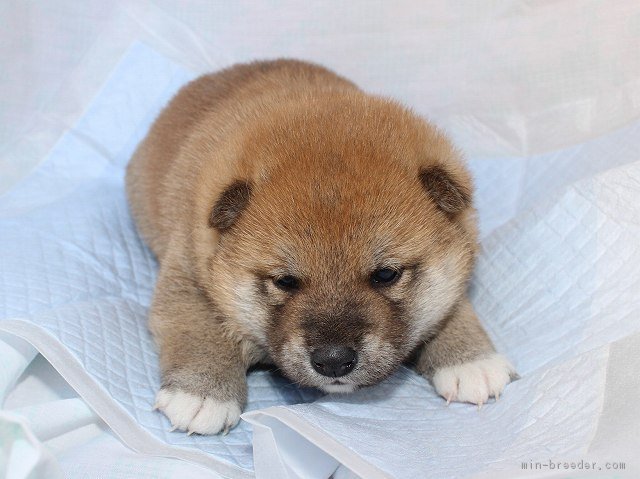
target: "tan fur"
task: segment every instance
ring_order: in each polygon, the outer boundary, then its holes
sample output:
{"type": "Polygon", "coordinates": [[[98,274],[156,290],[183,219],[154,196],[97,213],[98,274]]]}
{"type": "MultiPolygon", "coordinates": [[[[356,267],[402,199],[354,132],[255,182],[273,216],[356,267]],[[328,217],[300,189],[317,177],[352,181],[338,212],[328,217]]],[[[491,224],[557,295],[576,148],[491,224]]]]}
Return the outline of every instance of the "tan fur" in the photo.
{"type": "Polygon", "coordinates": [[[314,372],[307,357],[312,349],[326,343],[345,343],[358,350],[358,366],[343,379],[344,391],[378,382],[416,351],[419,370],[430,377],[437,368],[455,365],[493,353],[493,348],[464,297],[476,250],[477,237],[470,176],[457,152],[439,131],[395,102],[365,94],[352,83],[319,66],[296,61],[280,60],[242,65],[197,79],[182,89],[157,120],[131,160],[127,173],[127,192],[139,231],[158,257],[161,268],[150,316],[150,327],[159,344],[164,388],[242,404],[246,398],[245,370],[256,361],[274,361],[294,382],[334,390],[341,385],[314,372]],[[369,277],[379,267],[404,268],[398,283],[384,288],[372,288],[369,277]],[[291,274],[301,281],[296,292],[281,291],[272,279],[291,274]]]}

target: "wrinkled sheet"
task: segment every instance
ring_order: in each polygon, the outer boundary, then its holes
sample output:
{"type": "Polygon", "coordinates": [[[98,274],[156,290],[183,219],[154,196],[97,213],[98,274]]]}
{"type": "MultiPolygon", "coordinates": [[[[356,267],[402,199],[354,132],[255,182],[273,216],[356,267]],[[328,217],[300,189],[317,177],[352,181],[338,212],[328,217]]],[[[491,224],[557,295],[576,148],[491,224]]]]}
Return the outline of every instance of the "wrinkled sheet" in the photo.
{"type": "MultiPolygon", "coordinates": [[[[139,239],[129,214],[123,187],[124,168],[135,147],[160,109],[191,75],[139,43],[127,54],[87,113],[71,132],[64,136],[40,168],[0,201],[2,220],[0,247],[4,254],[0,260],[2,329],[27,339],[41,351],[125,441],[142,450],[148,449],[147,430],[155,439],[156,445],[189,446],[194,450],[177,455],[197,458],[229,475],[239,477],[253,469],[250,428],[245,422],[225,436],[191,436],[171,431],[167,419],[152,409],[159,382],[158,361],[155,348],[146,326],[147,312],[155,280],[157,265],[151,253],[139,239]]],[[[296,388],[283,379],[262,371],[249,375],[249,409],[313,400],[320,394],[316,391],[296,388]]]]}
{"type": "MultiPolygon", "coordinates": [[[[314,403],[247,413],[245,419],[269,428],[271,435],[284,435],[283,441],[268,442],[263,431],[254,441],[254,449],[261,449],[266,464],[273,464],[272,456],[283,456],[282,464],[296,463],[297,442],[286,440],[283,425],[341,457],[343,463],[364,477],[418,477],[427,470],[434,477],[466,477],[478,471],[504,471],[530,459],[549,456],[574,457],[585,453],[591,444],[602,406],[609,344],[640,331],[640,161],[576,183],[546,204],[510,221],[483,241],[479,263],[471,286],[472,301],[499,349],[513,359],[522,379],[508,386],[501,400],[478,411],[467,405],[453,404],[447,408],[420,377],[405,370],[382,385],[344,397],[324,397],[314,403]],[[378,474],[366,468],[374,464],[378,474]]],[[[626,408],[636,408],[635,402],[628,402],[626,408]]]]}
{"type": "MultiPolygon", "coordinates": [[[[637,252],[629,238],[637,237],[637,193],[638,83],[638,13],[629,4],[581,9],[571,2],[524,10],[520,2],[506,3],[500,8],[461,12],[437,6],[411,20],[399,4],[391,11],[350,8],[351,19],[358,15],[357,31],[342,35],[343,24],[328,22],[329,11],[294,10],[282,29],[268,29],[274,15],[266,4],[252,8],[241,2],[215,11],[193,3],[185,12],[189,26],[170,8],[139,4],[92,12],[105,18],[86,54],[84,74],[66,75],[65,92],[70,102],[54,118],[37,103],[25,113],[37,112],[37,126],[49,123],[53,128],[29,132],[13,144],[3,143],[2,155],[37,158],[61,125],[83,112],[92,89],[129,45],[133,30],[127,22],[145,23],[145,40],[195,71],[209,70],[240,60],[276,54],[310,58],[332,66],[370,90],[393,94],[444,125],[468,154],[477,182],[484,251],[473,287],[476,306],[500,349],[510,354],[523,378],[508,390],[527,415],[500,423],[488,406],[477,420],[467,408],[449,408],[475,427],[450,430],[452,440],[463,434],[462,449],[447,449],[445,441],[408,441],[400,419],[383,414],[383,399],[369,411],[382,421],[371,426],[357,410],[368,398],[356,397],[353,405],[332,396],[295,408],[266,410],[250,419],[262,427],[254,436],[256,468],[265,477],[312,465],[318,477],[341,461],[368,478],[368,473],[405,477],[426,466],[447,475],[516,468],[516,458],[538,454],[542,443],[561,430],[560,437],[543,454],[583,454],[595,432],[602,407],[609,344],[637,330],[637,252]],[[396,38],[381,50],[370,44],[372,32],[390,19],[422,26],[422,32],[411,28],[383,38],[396,38]],[[565,43],[532,46],[541,32],[564,13],[573,20],[563,23],[565,43]],[[381,454],[376,442],[355,442],[346,419],[356,416],[368,433],[378,430],[390,454],[381,454]],[[486,427],[490,421],[500,432],[513,431],[511,439],[478,448],[477,427],[486,427]],[[306,440],[316,459],[297,466],[294,457],[306,440]],[[368,56],[358,62],[344,52],[342,42],[354,49],[367,43],[368,56]],[[464,455],[466,470],[450,468],[443,453],[464,455]],[[601,43],[589,45],[587,25],[598,33],[601,43]],[[478,41],[489,20],[495,35],[478,41]],[[237,21],[205,31],[208,22],[219,25],[232,15],[237,21]],[[326,20],[316,32],[305,18],[326,20]],[[509,39],[510,49],[497,53],[500,39],[509,39]],[[220,44],[220,38],[250,38],[239,42],[220,44]],[[285,40],[297,34],[306,38],[304,43],[285,40]],[[459,31],[477,42],[461,40],[459,31]],[[536,322],[535,314],[551,317],[536,322]],[[259,25],[248,35],[247,25],[259,25]],[[461,88],[469,81],[477,88],[461,88]],[[423,58],[434,59],[435,69],[423,58]],[[397,463],[388,461],[392,451],[397,463]]],[[[99,119],[90,108],[66,137],[76,135],[76,144],[59,154],[59,168],[47,168],[55,149],[39,171],[25,182],[32,188],[24,196],[6,195],[0,202],[3,235],[10,216],[14,226],[28,215],[51,226],[43,207],[61,204],[84,180],[113,180],[114,191],[120,187],[117,168],[158,109],[161,98],[192,74],[157,55],[154,63],[166,65],[152,79],[109,99],[112,112],[99,119]],[[113,139],[113,128],[120,123],[131,136],[126,146],[113,139]],[[121,105],[148,116],[135,125],[121,105]]],[[[134,429],[138,426],[114,407],[126,393],[91,394],[96,383],[65,376],[129,444],[142,451],[175,454],[134,429]]],[[[79,233],[56,224],[38,258],[2,252],[0,269],[7,284],[20,277],[6,274],[5,264],[29,260],[18,274],[48,277],[28,268],[61,254],[86,263],[83,275],[104,271],[91,248],[83,253],[74,242],[49,243],[79,233]]],[[[424,434],[442,433],[437,399],[426,382],[404,370],[379,390],[397,392],[399,398],[413,398],[411,413],[430,415],[419,428],[424,434]],[[425,409],[417,407],[426,394],[425,409]]],[[[1,297],[5,305],[12,304],[11,316],[37,316],[49,325],[78,313],[63,308],[41,315],[51,305],[43,292],[33,292],[28,281],[1,297]]],[[[51,337],[16,329],[13,333],[30,337],[62,372],[73,359],[51,349],[51,337]]],[[[145,291],[116,306],[92,305],[97,314],[129,314],[132,302],[144,302],[145,291]]],[[[8,94],[2,118],[7,136],[23,117],[8,94]]],[[[126,289],[121,269],[111,268],[108,284],[126,289]]],[[[78,298],[61,283],[47,293],[63,293],[55,301],[78,298]]],[[[69,203],[64,214],[82,223],[82,213],[69,203]]],[[[94,281],[85,299],[106,292],[94,281]]],[[[28,245],[15,231],[4,238],[28,245]]],[[[144,344],[143,330],[134,330],[133,337],[144,344]]],[[[32,78],[35,72],[18,70],[18,77],[32,78]]],[[[152,282],[144,272],[132,282],[152,282]]],[[[99,200],[91,189],[83,191],[93,201],[99,200]]],[[[412,416],[406,429],[421,421],[412,416]]],[[[78,35],[94,35],[90,27],[78,35]]]]}

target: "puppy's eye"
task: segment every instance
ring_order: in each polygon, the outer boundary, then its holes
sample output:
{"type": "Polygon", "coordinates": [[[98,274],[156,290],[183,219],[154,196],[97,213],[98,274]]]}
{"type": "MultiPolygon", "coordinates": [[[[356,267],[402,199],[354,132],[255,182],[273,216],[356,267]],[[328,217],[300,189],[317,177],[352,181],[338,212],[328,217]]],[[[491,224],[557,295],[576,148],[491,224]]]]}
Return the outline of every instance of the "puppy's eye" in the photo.
{"type": "Polygon", "coordinates": [[[275,286],[282,290],[287,291],[291,291],[295,290],[299,288],[299,283],[298,279],[293,276],[289,275],[278,277],[273,278],[273,282],[275,286]]]}
{"type": "Polygon", "coordinates": [[[388,286],[396,282],[401,276],[402,272],[394,269],[388,268],[382,268],[374,271],[371,275],[370,280],[373,286],[388,286]]]}

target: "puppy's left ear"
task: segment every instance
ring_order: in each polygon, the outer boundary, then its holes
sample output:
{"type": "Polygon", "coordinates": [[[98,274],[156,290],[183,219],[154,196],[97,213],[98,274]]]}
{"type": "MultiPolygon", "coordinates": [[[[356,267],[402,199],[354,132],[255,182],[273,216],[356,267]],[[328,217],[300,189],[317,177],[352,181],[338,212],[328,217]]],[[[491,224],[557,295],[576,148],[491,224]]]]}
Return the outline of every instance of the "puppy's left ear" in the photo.
{"type": "Polygon", "coordinates": [[[227,186],[216,202],[210,214],[209,221],[209,226],[220,231],[225,231],[232,227],[236,222],[248,204],[252,193],[252,186],[248,181],[240,180],[239,179],[227,186]]]}
{"type": "Polygon", "coordinates": [[[442,165],[423,166],[420,170],[419,178],[423,186],[427,193],[439,208],[444,212],[450,215],[454,215],[470,206],[472,201],[470,180],[462,175],[456,175],[453,171],[449,171],[442,165]]]}

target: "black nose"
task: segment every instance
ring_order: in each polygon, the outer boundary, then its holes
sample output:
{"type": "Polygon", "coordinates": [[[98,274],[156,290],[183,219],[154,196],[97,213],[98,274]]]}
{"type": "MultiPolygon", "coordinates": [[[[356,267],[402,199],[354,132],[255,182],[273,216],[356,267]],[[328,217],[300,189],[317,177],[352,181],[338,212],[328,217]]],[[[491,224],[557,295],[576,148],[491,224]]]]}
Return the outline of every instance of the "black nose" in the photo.
{"type": "Polygon", "coordinates": [[[334,377],[340,377],[349,373],[355,366],[357,362],[357,355],[355,350],[346,346],[334,345],[329,345],[314,350],[311,355],[311,363],[314,369],[319,373],[325,376],[334,377]]]}

